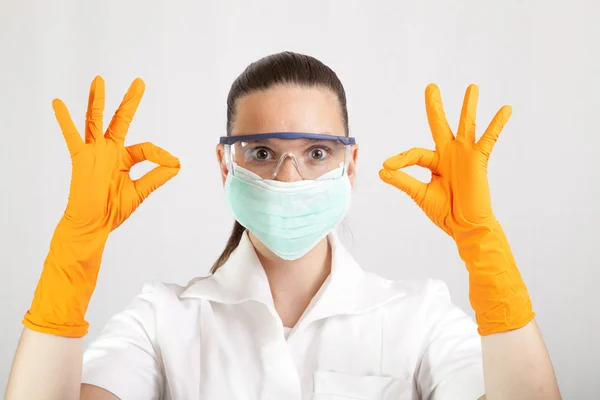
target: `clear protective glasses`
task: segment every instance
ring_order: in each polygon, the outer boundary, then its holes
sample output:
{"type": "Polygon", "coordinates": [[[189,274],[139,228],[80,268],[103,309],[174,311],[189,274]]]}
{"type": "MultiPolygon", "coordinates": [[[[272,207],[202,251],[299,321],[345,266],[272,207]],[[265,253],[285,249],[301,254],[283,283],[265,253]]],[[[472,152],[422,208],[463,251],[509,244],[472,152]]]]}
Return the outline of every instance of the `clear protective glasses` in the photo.
{"type": "Polygon", "coordinates": [[[263,179],[274,179],[280,173],[286,162],[291,162],[304,180],[314,180],[328,174],[327,178],[337,178],[346,174],[351,158],[351,148],[355,143],[355,139],[351,137],[321,134],[290,132],[273,132],[267,133],[220,137],[220,143],[224,145],[225,159],[226,166],[231,173],[235,174],[234,165],[237,165],[259,176],[263,179]]]}

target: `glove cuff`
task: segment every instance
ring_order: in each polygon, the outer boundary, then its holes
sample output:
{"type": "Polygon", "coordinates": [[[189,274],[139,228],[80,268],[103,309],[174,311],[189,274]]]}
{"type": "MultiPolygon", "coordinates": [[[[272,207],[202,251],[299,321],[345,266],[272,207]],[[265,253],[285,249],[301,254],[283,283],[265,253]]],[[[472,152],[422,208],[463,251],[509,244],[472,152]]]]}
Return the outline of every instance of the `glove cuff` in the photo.
{"type": "Polygon", "coordinates": [[[463,232],[455,237],[460,239],[456,241],[459,253],[466,265],[469,275],[470,290],[469,294],[470,302],[475,312],[480,334],[487,335],[521,328],[531,321],[535,316],[527,288],[518,269],[506,237],[499,223],[494,224],[463,232]]]}

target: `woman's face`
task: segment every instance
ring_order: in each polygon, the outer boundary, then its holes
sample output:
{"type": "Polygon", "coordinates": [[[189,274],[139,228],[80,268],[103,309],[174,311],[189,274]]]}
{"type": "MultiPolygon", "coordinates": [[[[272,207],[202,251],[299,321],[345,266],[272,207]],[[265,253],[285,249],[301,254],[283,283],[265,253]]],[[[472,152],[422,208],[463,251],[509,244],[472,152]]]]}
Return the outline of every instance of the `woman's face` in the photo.
{"type": "MultiPolygon", "coordinates": [[[[263,91],[251,93],[237,101],[236,115],[232,128],[232,135],[252,134],[274,132],[296,132],[324,134],[338,136],[345,136],[345,131],[338,100],[335,94],[329,89],[281,85],[263,91]]],[[[291,159],[286,159],[275,179],[290,182],[302,180],[302,177],[294,165],[291,159]]],[[[222,145],[217,145],[217,156],[221,169],[222,178],[224,183],[228,172],[224,162],[224,149],[222,145]]],[[[353,187],[355,167],[358,150],[354,145],[351,154],[351,162],[348,169],[348,176],[353,187]]],[[[303,146],[301,142],[286,144],[293,150],[293,146],[303,146]]]]}

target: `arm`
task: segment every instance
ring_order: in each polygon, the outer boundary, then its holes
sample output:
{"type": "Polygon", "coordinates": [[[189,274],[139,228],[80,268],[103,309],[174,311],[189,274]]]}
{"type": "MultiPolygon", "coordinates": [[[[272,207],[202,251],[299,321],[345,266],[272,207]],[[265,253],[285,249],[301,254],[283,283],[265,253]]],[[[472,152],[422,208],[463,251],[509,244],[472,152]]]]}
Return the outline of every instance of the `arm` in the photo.
{"type": "Polygon", "coordinates": [[[453,238],[469,273],[470,301],[475,312],[479,333],[482,337],[483,365],[486,395],[489,400],[502,399],[561,399],[549,357],[535,321],[530,298],[514,259],[507,238],[492,211],[487,175],[489,157],[501,131],[513,112],[509,106],[501,107],[480,139],[476,141],[475,116],[479,92],[477,86],[471,84],[466,91],[456,138],[452,132],[445,117],[439,90],[436,85],[430,84],[426,90],[426,108],[428,120],[436,147],[435,151],[415,148],[386,160],[380,173],[381,179],[407,193],[436,225],[453,238]],[[412,165],[428,168],[432,174],[431,182],[426,184],[399,170],[412,165]]]}
{"type": "Polygon", "coordinates": [[[469,271],[470,283],[470,300],[475,311],[482,343],[483,369],[487,398],[491,400],[498,399],[538,399],[553,400],[561,398],[550,359],[539,330],[535,322],[530,297],[518,269],[507,239],[499,223],[495,222],[484,229],[471,229],[454,235],[460,255],[469,271]]]}
{"type": "Polygon", "coordinates": [[[38,332],[25,328],[18,345],[8,383],[6,395],[6,400],[15,399],[79,399],[79,391],[81,378],[83,339],[62,337],[38,332]]]}
{"type": "Polygon", "coordinates": [[[91,385],[81,385],[83,339],[57,336],[38,332],[24,328],[14,359],[5,399],[45,399],[68,400],[72,399],[91,400],[119,400],[116,396],[105,390],[91,385]]]}
{"type": "MultiPolygon", "coordinates": [[[[53,102],[53,107],[71,157],[72,169],[71,183],[67,207],[55,230],[31,305],[23,320],[25,327],[17,349],[7,388],[6,400],[36,399],[43,400],[68,400],[80,398],[83,337],[87,334],[88,326],[85,316],[96,283],[105,244],[109,234],[126,220],[137,208],[147,196],[179,172],[179,160],[150,142],[125,147],[124,142],[130,123],[142,97],[145,87],[140,78],[133,82],[104,135],[102,125],[104,105],[104,81],[98,76],[91,85],[86,121],[85,141],[78,132],[64,103],[56,98],[53,102]],[[130,178],[129,171],[135,164],[147,159],[160,165],[135,182],[130,178]]],[[[100,389],[86,387],[81,393],[82,398],[115,399],[100,389]]]]}
{"type": "Polygon", "coordinates": [[[486,391],[489,400],[500,399],[533,399],[556,400],[561,399],[550,358],[538,328],[534,320],[522,328],[511,331],[489,335],[482,337],[484,376],[486,391]]]}
{"type": "Polygon", "coordinates": [[[81,387],[81,395],[80,400],[121,400],[111,393],[104,389],[92,385],[82,384],[81,387]]]}

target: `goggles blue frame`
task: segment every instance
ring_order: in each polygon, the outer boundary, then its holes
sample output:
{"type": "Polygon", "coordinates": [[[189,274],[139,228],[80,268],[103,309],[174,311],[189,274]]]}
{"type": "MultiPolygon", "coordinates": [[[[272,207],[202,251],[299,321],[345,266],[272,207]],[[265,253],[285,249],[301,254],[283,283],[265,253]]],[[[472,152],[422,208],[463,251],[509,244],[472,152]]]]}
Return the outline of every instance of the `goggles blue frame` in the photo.
{"type": "MultiPolygon", "coordinates": [[[[284,139],[288,140],[303,139],[329,141],[339,142],[345,146],[345,152],[342,175],[346,173],[350,156],[351,146],[356,143],[355,138],[351,137],[298,132],[268,132],[270,133],[249,134],[245,135],[227,136],[220,137],[220,144],[226,145],[225,157],[224,161],[226,162],[230,171],[234,173],[232,151],[235,144],[238,142],[269,139],[284,139]]],[[[264,179],[273,179],[277,175],[282,164],[286,158],[291,157],[297,170],[298,170],[303,179],[307,179],[293,154],[284,153],[282,156],[272,176],[264,179]]]]}
{"type": "Polygon", "coordinates": [[[356,143],[354,137],[339,136],[335,136],[323,134],[319,134],[296,132],[272,132],[270,133],[266,133],[231,136],[224,136],[220,137],[220,144],[228,145],[232,145],[239,141],[243,141],[267,139],[286,139],[290,140],[297,139],[307,139],[318,140],[337,141],[342,143],[345,145],[353,145],[356,143]]]}

